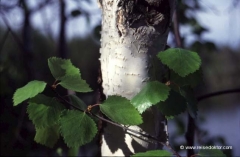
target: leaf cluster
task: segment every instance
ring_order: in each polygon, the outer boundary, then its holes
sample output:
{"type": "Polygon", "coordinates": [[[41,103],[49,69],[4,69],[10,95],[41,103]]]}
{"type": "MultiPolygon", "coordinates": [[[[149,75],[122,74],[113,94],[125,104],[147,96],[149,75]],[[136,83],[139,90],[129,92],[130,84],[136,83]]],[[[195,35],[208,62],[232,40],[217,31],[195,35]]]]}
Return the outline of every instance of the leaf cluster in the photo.
{"type": "Polygon", "coordinates": [[[193,89],[202,79],[202,75],[200,67],[201,63],[201,60],[198,54],[195,52],[179,48],[170,48],[162,52],[159,52],[157,56],[161,61],[165,65],[169,68],[167,83],[171,89],[170,95],[166,101],[158,104],[158,106],[161,112],[168,117],[174,116],[183,112],[187,109],[190,115],[195,118],[197,115],[197,101],[194,95],[193,89]]]}
{"type": "MultiPolygon", "coordinates": [[[[40,81],[35,80],[30,82],[23,87],[16,90],[14,94],[13,99],[14,106],[16,106],[29,98],[28,103],[27,111],[29,118],[34,123],[36,130],[36,134],[34,140],[38,143],[45,145],[49,147],[53,147],[58,140],[60,135],[62,136],[66,144],[70,147],[78,147],[83,145],[91,141],[95,136],[97,132],[97,128],[95,122],[84,112],[79,111],[75,110],[70,110],[66,108],[64,103],[57,97],[49,97],[43,94],[41,94],[47,86],[47,83],[40,81]]],[[[90,92],[91,90],[87,83],[81,77],[80,70],[73,65],[70,60],[66,60],[54,57],[53,57],[48,60],[48,65],[51,72],[56,81],[51,87],[54,91],[58,85],[60,85],[69,90],[72,90],[78,92],[90,92]]],[[[85,111],[86,105],[77,97],[73,95],[68,96],[69,99],[75,107],[85,111]]]]}
{"type": "MultiPolygon", "coordinates": [[[[53,57],[48,60],[49,68],[55,80],[54,84],[50,86],[57,95],[57,97],[49,97],[43,94],[41,94],[47,86],[47,83],[35,80],[30,82],[23,87],[16,90],[13,97],[13,104],[16,106],[29,98],[27,112],[36,129],[36,134],[34,140],[38,143],[51,147],[56,143],[60,136],[62,136],[66,144],[70,147],[79,147],[91,141],[96,136],[97,132],[96,124],[92,116],[91,110],[93,106],[88,106],[80,99],[74,95],[67,96],[67,99],[60,96],[56,91],[57,86],[60,85],[65,88],[77,92],[90,92],[91,90],[86,81],[81,78],[80,70],[73,65],[70,60],[67,60],[53,57]],[[66,103],[68,106],[69,104],[77,110],[70,110],[65,107],[66,103]]],[[[102,113],[104,114],[116,124],[118,123],[124,125],[138,125],[143,123],[141,115],[144,112],[153,105],[157,105],[160,111],[167,117],[173,117],[188,109],[189,113],[194,117],[197,111],[196,101],[193,94],[192,89],[199,81],[201,60],[197,53],[182,49],[169,49],[159,53],[157,56],[161,61],[164,64],[169,67],[168,81],[165,84],[158,81],[149,81],[138,94],[130,100],[123,97],[114,95],[107,98],[102,104],[98,104],[102,113]]],[[[135,154],[134,156],[171,156],[171,153],[164,151],[147,151],[149,152],[135,154]]]]}

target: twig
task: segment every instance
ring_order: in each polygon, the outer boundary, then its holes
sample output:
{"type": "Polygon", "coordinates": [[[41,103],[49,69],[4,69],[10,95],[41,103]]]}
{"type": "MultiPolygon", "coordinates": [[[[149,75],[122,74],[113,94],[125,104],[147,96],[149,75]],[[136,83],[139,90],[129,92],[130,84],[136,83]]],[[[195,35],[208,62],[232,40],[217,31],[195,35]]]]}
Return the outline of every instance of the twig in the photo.
{"type": "Polygon", "coordinates": [[[2,14],[2,18],[5,24],[9,31],[12,35],[17,44],[21,50],[24,50],[24,45],[23,44],[17,35],[13,32],[9,23],[7,19],[3,13],[0,14],[2,14]]]}
{"type": "Polygon", "coordinates": [[[12,5],[8,5],[1,3],[1,0],[0,1],[0,10],[5,11],[3,12],[7,12],[12,9],[18,6],[18,1],[17,3],[12,5]]]}
{"type": "Polygon", "coordinates": [[[173,23],[174,29],[173,27],[174,31],[174,34],[176,42],[176,45],[179,47],[183,47],[181,38],[179,30],[179,24],[178,20],[177,9],[176,9],[173,15],[173,23]]]}
{"type": "Polygon", "coordinates": [[[232,89],[220,91],[207,94],[203,95],[198,97],[197,100],[198,102],[208,98],[221,95],[226,94],[236,93],[240,93],[240,88],[235,88],[237,89],[232,89]]]}
{"type": "MultiPolygon", "coordinates": [[[[195,121],[194,120],[188,112],[188,120],[187,131],[185,135],[185,136],[187,143],[188,146],[193,146],[194,144],[195,125],[195,121]]],[[[179,26],[177,10],[176,9],[173,16],[174,26],[174,33],[176,41],[177,46],[183,48],[183,44],[182,43],[180,34],[179,30],[179,26]]],[[[187,156],[191,156],[194,155],[194,150],[190,149],[188,149],[187,152],[187,156]]]]}
{"type": "MultiPolygon", "coordinates": [[[[187,143],[188,146],[193,146],[194,144],[195,128],[195,120],[190,116],[192,115],[188,114],[188,118],[187,131],[185,135],[185,136],[187,143]]],[[[194,155],[194,150],[192,149],[188,149],[187,152],[187,156],[191,156],[194,155]]]]}
{"type": "Polygon", "coordinates": [[[1,40],[2,42],[0,44],[0,55],[1,53],[1,52],[7,39],[9,32],[10,32],[8,28],[6,32],[3,36],[3,39],[1,40]]]}
{"type": "Polygon", "coordinates": [[[46,6],[54,2],[57,2],[53,0],[46,0],[44,1],[39,3],[38,6],[30,10],[33,14],[34,13],[42,9],[46,6]]]}
{"type": "Polygon", "coordinates": [[[25,144],[23,145],[27,144],[27,141],[22,137],[20,133],[22,129],[25,115],[26,115],[26,106],[27,106],[25,102],[21,109],[20,115],[18,117],[18,122],[16,127],[15,134],[16,138],[12,140],[14,141],[10,142],[13,144],[16,143],[17,140],[23,144],[25,144]]]}
{"type": "MultiPolygon", "coordinates": [[[[188,113],[188,120],[187,131],[185,135],[185,136],[187,143],[188,146],[193,146],[194,144],[194,139],[196,124],[195,126],[195,121],[188,113]]],[[[236,88],[238,89],[233,89],[221,91],[216,92],[207,94],[199,97],[197,99],[198,102],[205,99],[212,97],[221,95],[226,94],[236,93],[240,93],[240,88],[236,88]]],[[[174,33],[176,41],[177,46],[179,47],[183,47],[180,34],[179,31],[179,27],[178,16],[176,12],[175,10],[173,18],[174,24],[174,33]]],[[[188,149],[187,152],[187,156],[194,156],[197,154],[194,154],[194,150],[190,149],[188,149]]]]}
{"type": "MultiPolygon", "coordinates": [[[[154,141],[156,142],[154,143],[159,143],[166,147],[171,151],[174,152],[172,153],[178,157],[181,157],[176,151],[175,152],[171,146],[164,143],[160,141],[156,138],[153,136],[149,134],[140,132],[129,128],[125,126],[119,124],[111,121],[96,114],[90,112],[86,112],[86,113],[90,116],[98,117],[97,118],[105,122],[109,123],[113,125],[121,128],[126,131],[126,130],[129,132],[125,132],[140,139],[148,142],[153,142],[148,140],[150,139],[154,141]],[[137,134],[142,136],[143,137],[137,136],[135,135],[137,134]],[[145,138],[145,139],[143,138],[144,136],[145,138]]],[[[54,92],[60,100],[61,100],[68,105],[71,106],[76,109],[82,112],[85,112],[84,110],[83,110],[67,101],[67,100],[60,95],[55,89],[50,86],[52,85],[49,85],[54,92]]]]}

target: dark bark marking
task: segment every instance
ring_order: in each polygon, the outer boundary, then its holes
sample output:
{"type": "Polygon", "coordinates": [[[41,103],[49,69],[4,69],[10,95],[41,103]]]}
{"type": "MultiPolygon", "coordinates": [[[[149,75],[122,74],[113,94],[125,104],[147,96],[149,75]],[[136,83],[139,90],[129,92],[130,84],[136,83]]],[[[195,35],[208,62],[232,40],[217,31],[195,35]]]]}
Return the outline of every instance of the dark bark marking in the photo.
{"type": "Polygon", "coordinates": [[[122,11],[122,17],[123,15],[125,20],[124,20],[122,24],[129,27],[136,28],[142,25],[144,25],[156,27],[160,27],[164,26],[165,31],[167,28],[166,26],[169,26],[170,12],[170,5],[168,1],[164,0],[121,0],[118,5],[119,9],[120,7],[122,11]]]}

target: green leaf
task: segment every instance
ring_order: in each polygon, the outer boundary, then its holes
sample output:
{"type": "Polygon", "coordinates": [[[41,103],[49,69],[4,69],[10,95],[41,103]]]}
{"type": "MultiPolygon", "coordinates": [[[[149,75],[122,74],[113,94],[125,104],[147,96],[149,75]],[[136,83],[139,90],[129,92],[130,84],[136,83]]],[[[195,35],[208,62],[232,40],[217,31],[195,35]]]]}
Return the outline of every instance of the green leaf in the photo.
{"type": "Polygon", "coordinates": [[[174,116],[166,116],[164,117],[168,120],[174,119],[174,116]]]}
{"type": "Polygon", "coordinates": [[[71,90],[78,92],[88,92],[92,91],[90,87],[88,85],[85,80],[82,79],[80,74],[80,70],[73,65],[70,60],[63,59],[54,57],[53,57],[48,60],[48,64],[51,72],[55,79],[61,81],[59,84],[65,88],[71,90]]]}
{"type": "Polygon", "coordinates": [[[91,92],[92,90],[86,82],[86,81],[80,78],[80,76],[75,75],[73,76],[67,76],[63,77],[61,82],[59,84],[65,88],[76,92],[91,92]]]}
{"type": "Polygon", "coordinates": [[[181,87],[180,90],[180,94],[185,97],[185,98],[187,102],[187,107],[188,111],[191,116],[191,117],[195,118],[197,115],[198,108],[197,107],[197,100],[194,94],[194,93],[193,89],[189,86],[184,86],[186,87],[181,87]]]}
{"type": "Polygon", "coordinates": [[[201,156],[214,157],[226,157],[226,156],[221,150],[215,149],[201,149],[198,154],[201,156]]]}
{"type": "Polygon", "coordinates": [[[138,112],[132,105],[129,100],[123,97],[117,96],[110,96],[100,105],[100,109],[107,117],[116,122],[125,125],[137,125],[142,123],[142,119],[140,114],[138,112]]]}
{"type": "Polygon", "coordinates": [[[173,82],[175,83],[173,84],[176,84],[181,87],[184,86],[186,86],[191,85],[189,86],[193,87],[197,86],[202,80],[202,71],[200,70],[199,70],[195,71],[195,72],[188,75],[184,77],[179,76],[178,74],[172,71],[171,72],[170,77],[171,75],[170,81],[173,82]]]}
{"type": "Polygon", "coordinates": [[[66,110],[62,112],[62,115],[60,119],[60,130],[61,134],[63,137],[65,142],[68,146],[69,147],[79,147],[85,144],[90,142],[95,136],[97,132],[97,128],[95,123],[86,113],[74,110],[66,110]]]}
{"type": "Polygon", "coordinates": [[[152,150],[142,153],[137,153],[131,156],[134,157],[140,157],[144,156],[148,157],[155,156],[159,156],[170,157],[173,155],[171,153],[165,150],[152,150]]]}
{"type": "Polygon", "coordinates": [[[34,140],[38,143],[49,147],[52,148],[56,143],[59,138],[59,126],[57,125],[53,125],[53,126],[45,128],[36,128],[36,134],[34,138],[34,140]]]}
{"type": "Polygon", "coordinates": [[[42,81],[39,81],[35,80],[30,82],[29,83],[22,87],[17,89],[13,96],[13,100],[14,106],[16,106],[26,100],[35,96],[40,93],[45,89],[46,85],[46,83],[42,81]]]}
{"type": "Polygon", "coordinates": [[[79,69],[74,66],[69,59],[63,59],[55,57],[53,57],[48,59],[48,65],[52,74],[56,80],[61,80],[62,77],[71,75],[75,75],[80,76],[80,72],[79,69]]]}
{"type": "Polygon", "coordinates": [[[157,105],[162,114],[168,117],[177,115],[185,111],[186,109],[186,105],[187,103],[185,99],[178,93],[172,90],[171,89],[170,94],[167,100],[163,102],[161,102],[157,105]]]}
{"type": "Polygon", "coordinates": [[[69,97],[71,104],[80,109],[84,111],[87,109],[87,106],[78,96],[74,95],[70,95],[67,97],[69,97]]]}
{"type": "Polygon", "coordinates": [[[55,98],[51,98],[41,94],[40,94],[35,97],[31,99],[30,98],[29,104],[27,108],[27,112],[29,116],[29,119],[32,120],[33,124],[37,127],[35,128],[42,128],[49,127],[55,124],[57,124],[61,114],[61,112],[64,108],[64,106],[58,102],[55,98]]]}
{"type": "Polygon", "coordinates": [[[140,113],[144,112],[145,110],[153,105],[154,105],[161,101],[165,101],[167,99],[170,89],[169,87],[164,84],[157,81],[152,81],[154,82],[148,82],[144,88],[131,100],[131,103],[137,108],[140,113]]]}
{"type": "Polygon", "coordinates": [[[189,51],[184,49],[176,48],[171,48],[161,52],[157,55],[160,60],[161,60],[163,64],[167,65],[169,68],[173,70],[182,77],[184,77],[189,74],[194,72],[199,69],[201,64],[201,60],[199,56],[196,52],[189,51]]]}

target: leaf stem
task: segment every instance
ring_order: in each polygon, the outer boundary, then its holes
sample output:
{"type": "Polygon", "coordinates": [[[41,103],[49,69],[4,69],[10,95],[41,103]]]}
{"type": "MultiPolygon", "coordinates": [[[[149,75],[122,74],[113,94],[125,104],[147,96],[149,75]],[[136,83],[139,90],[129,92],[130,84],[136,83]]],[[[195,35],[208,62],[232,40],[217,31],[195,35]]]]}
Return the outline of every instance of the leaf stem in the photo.
{"type": "MultiPolygon", "coordinates": [[[[181,157],[177,152],[173,150],[173,149],[170,145],[160,141],[156,138],[153,136],[149,134],[140,132],[129,128],[125,126],[119,124],[107,119],[100,116],[91,112],[86,112],[83,110],[72,104],[59,94],[55,89],[50,86],[51,88],[60,100],[61,100],[66,104],[82,112],[84,112],[88,114],[89,116],[93,116],[98,118],[99,119],[103,121],[111,124],[118,127],[122,128],[123,130],[127,130],[129,131],[125,133],[127,133],[138,138],[142,140],[144,140],[148,142],[152,142],[155,141],[155,143],[158,143],[168,148],[172,153],[178,157],[181,157]],[[143,137],[136,136],[136,134],[140,135],[143,137]],[[154,141],[149,141],[149,139],[153,140],[154,141]],[[145,138],[145,139],[143,138],[144,136],[145,138]]],[[[91,106],[94,107],[92,106],[97,106],[100,104],[95,104],[91,106]]]]}
{"type": "MultiPolygon", "coordinates": [[[[186,141],[187,141],[187,145],[191,146],[192,145],[194,144],[194,140],[195,126],[195,122],[193,118],[191,117],[189,113],[188,114],[188,120],[187,131],[185,135],[186,141]]],[[[175,38],[177,46],[181,48],[183,48],[183,46],[179,30],[179,24],[177,11],[176,9],[173,16],[174,32],[175,38]]],[[[191,156],[194,155],[194,150],[188,149],[187,152],[187,156],[191,156]]],[[[179,88],[180,90],[180,87],[179,88]]]]}

